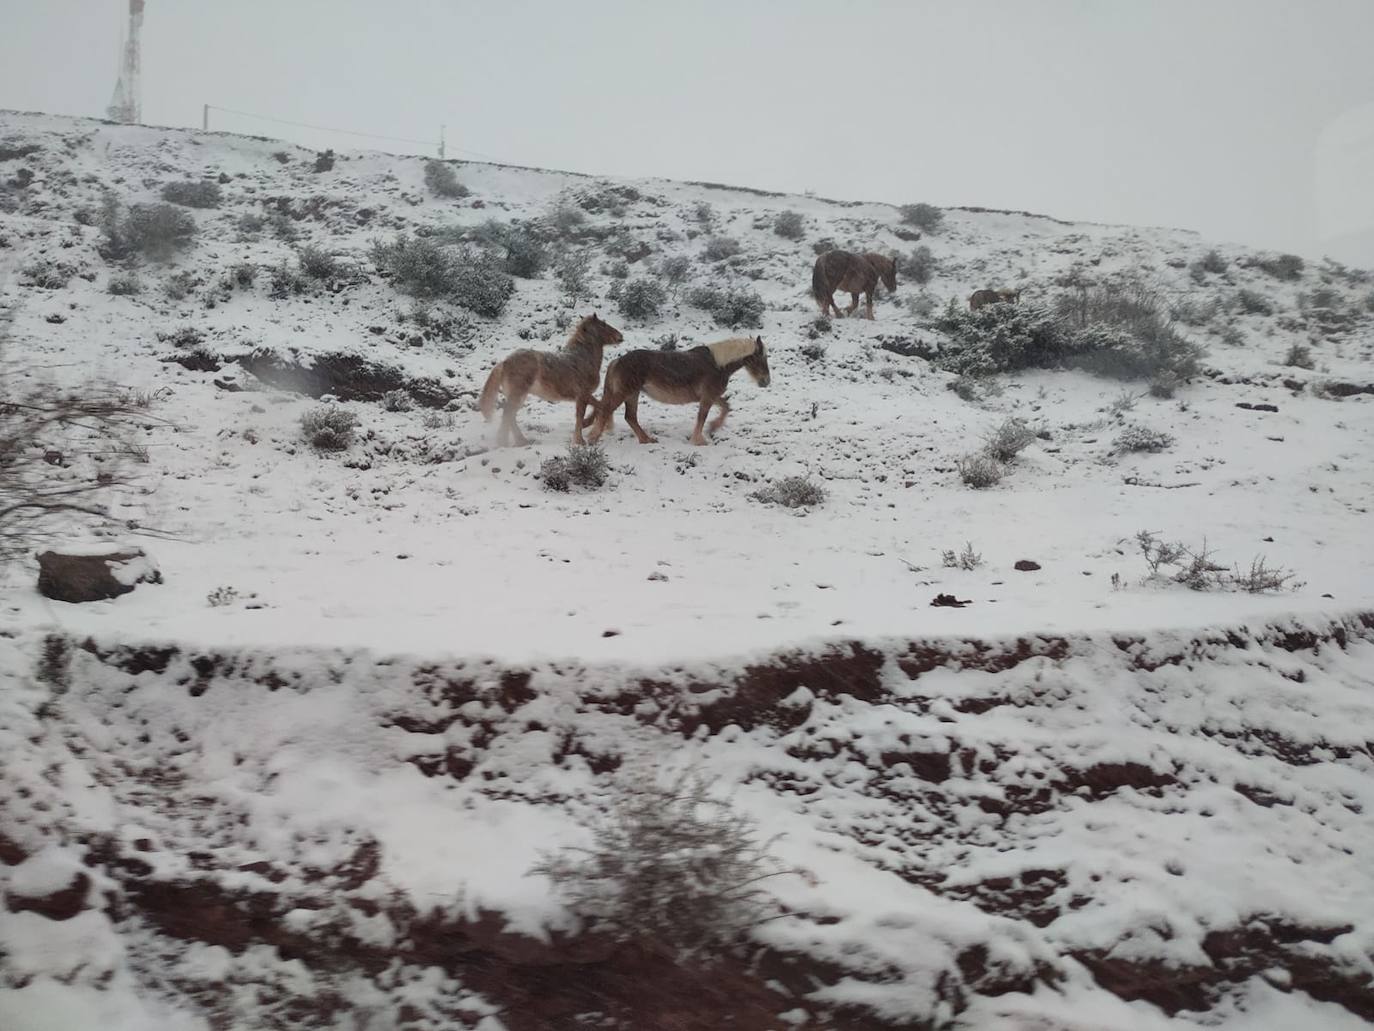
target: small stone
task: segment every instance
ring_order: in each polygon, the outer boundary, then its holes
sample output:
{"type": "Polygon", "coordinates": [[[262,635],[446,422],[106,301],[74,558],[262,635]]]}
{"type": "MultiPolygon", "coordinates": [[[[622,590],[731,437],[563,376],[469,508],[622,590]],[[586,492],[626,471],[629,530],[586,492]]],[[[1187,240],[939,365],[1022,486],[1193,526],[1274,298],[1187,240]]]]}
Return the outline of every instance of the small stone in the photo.
{"type": "Polygon", "coordinates": [[[1023,559],[1017,561],[1014,565],[1015,569],[1021,571],[1036,571],[1042,568],[1037,562],[1030,560],[1023,559]]]}

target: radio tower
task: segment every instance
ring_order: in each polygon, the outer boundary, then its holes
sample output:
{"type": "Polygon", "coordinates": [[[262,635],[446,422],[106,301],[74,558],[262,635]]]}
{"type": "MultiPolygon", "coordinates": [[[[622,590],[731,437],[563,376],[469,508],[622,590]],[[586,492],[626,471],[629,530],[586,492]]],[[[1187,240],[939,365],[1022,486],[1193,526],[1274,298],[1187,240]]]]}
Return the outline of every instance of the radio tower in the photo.
{"type": "Polygon", "coordinates": [[[140,51],[140,36],[145,0],[129,0],[129,20],[127,34],[124,38],[121,66],[113,96],[107,112],[110,119],[123,123],[136,124],[141,122],[140,51]]]}

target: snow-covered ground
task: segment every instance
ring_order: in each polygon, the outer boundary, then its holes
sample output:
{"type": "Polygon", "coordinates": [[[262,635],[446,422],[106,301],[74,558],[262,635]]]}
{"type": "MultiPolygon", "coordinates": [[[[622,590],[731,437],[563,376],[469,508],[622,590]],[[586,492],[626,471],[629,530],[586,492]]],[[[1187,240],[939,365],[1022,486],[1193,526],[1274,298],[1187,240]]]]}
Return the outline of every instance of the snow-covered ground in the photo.
{"type": "MultiPolygon", "coordinates": [[[[578,814],[604,797],[604,775],[559,752],[553,727],[618,759],[665,749],[718,775],[813,877],[779,887],[798,916],[760,937],[857,977],[825,989],[896,1020],[956,1020],[940,980],[974,944],[1032,994],[972,995],[960,1027],[1153,1028],[1172,1024],[1162,1010],[1103,991],[1083,955],[1209,966],[1205,936],[1267,918],[1305,928],[1355,927],[1309,948],[1335,969],[1371,970],[1370,853],[1370,646],[1353,622],[1348,644],[1274,658],[1271,625],[1329,627],[1374,606],[1369,510],[1374,497],[1374,393],[1332,398],[1322,383],[1374,384],[1373,283],[1318,261],[1286,283],[1263,272],[1244,248],[1219,245],[1227,269],[1194,279],[1188,267],[1214,246],[1184,231],[1072,224],[1032,215],[951,210],[925,244],[938,262],[933,280],[879,301],[876,321],[843,320],[812,340],[811,261],[822,238],[858,250],[912,250],[896,208],[661,181],[621,182],[536,170],[456,162],[467,199],[435,199],[418,158],[348,153],[318,173],[311,153],[270,141],[0,112],[0,144],[41,149],[0,164],[0,302],[9,314],[9,357],[60,383],[99,376],[149,398],[145,462],[118,507],[166,578],[112,602],[75,606],[43,600],[27,563],[15,566],[0,596],[14,688],[4,690],[7,778],[31,794],[0,811],[28,859],[0,871],[19,897],[91,858],[91,840],[154,841],[153,880],[189,879],[188,853],[208,848],[218,890],[259,891],[261,878],[223,873],[259,859],[293,871],[338,863],[364,840],[380,845],[381,869],[356,891],[468,900],[531,930],[566,919],[526,869],[539,848],[577,834],[578,814]],[[694,411],[644,402],[640,418],[661,443],[639,446],[622,422],[606,446],[613,477],[600,492],[551,493],[535,474],[568,443],[573,409],[532,401],[521,417],[532,447],[496,450],[473,401],[492,363],[515,346],[559,346],[571,321],[594,310],[625,332],[625,348],[708,342],[731,334],[678,295],[649,323],[624,318],[608,294],[607,243],[647,245],[632,279],[674,254],[692,258],[692,282],[746,286],[763,296],[772,385],[735,380],[730,421],[708,448],[687,444],[694,411]],[[1017,373],[977,403],[949,391],[952,375],[880,346],[898,340],[940,343],[905,302],[925,292],[940,306],[985,286],[1022,287],[1023,303],[1050,302],[1070,277],[1103,282],[1139,276],[1175,303],[1222,308],[1188,334],[1208,348],[1201,374],[1168,398],[1076,371],[1017,373]],[[523,280],[500,318],[470,318],[461,340],[434,340],[407,318],[413,304],[373,270],[367,245],[401,231],[536,218],[591,199],[592,299],[569,304],[553,276],[523,280]],[[880,655],[885,702],[825,697],[826,684],[800,681],[802,723],[717,729],[682,742],[655,715],[612,719],[587,697],[645,679],[726,685],[791,649],[823,655],[832,642],[861,642],[880,655]],[[302,362],[350,354],[435,382],[454,399],[442,410],[335,401],[360,417],[360,440],[346,452],[322,455],[300,440],[299,417],[319,401],[263,385],[233,359],[263,352],[302,362]],[[415,668],[483,668],[484,691],[503,668],[536,669],[537,697],[501,714],[494,738],[472,746],[473,712],[440,736],[493,778],[425,776],[403,760],[435,749],[393,723],[417,705],[415,668]],[[139,295],[110,296],[98,219],[104,189],[128,203],[155,200],[167,181],[223,177],[222,206],[197,212],[198,244],[172,264],[142,267],[139,295]],[[1219,562],[1246,568],[1257,553],[1295,574],[1297,589],[1249,595],[1151,583],[1132,539],[1139,530],[1213,549],[1219,562]],[[169,672],[121,673],[80,653],[55,715],[27,674],[49,633],[106,649],[146,644],[178,650],[169,672]],[[1001,670],[897,674],[908,641],[953,654],[978,640],[997,650],[1026,635],[1065,635],[1074,647],[1001,670]],[[1044,431],[996,488],[963,486],[955,463],[1009,416],[1044,431]],[[357,274],[282,300],[269,297],[270,271],[308,244],[340,256],[357,274]],[[977,885],[1047,869],[1057,914],[1045,928],[977,885]],[[750,494],[789,474],[824,483],[826,503],[799,513],[759,503],[750,494]],[[915,791],[895,754],[965,751],[974,765],[915,791]],[[1176,438],[1162,454],[1112,455],[1122,423],[1141,423],[1176,438]],[[168,360],[189,328],[224,368],[200,373],[168,360]],[[1051,797],[1025,811],[976,804],[1043,777],[1051,797]],[[1114,642],[1129,640],[1189,662],[1143,670],[1114,642]],[[1247,746],[1268,732],[1315,750],[1313,762],[1247,746]],[[1310,311],[1313,291],[1330,290],[1347,318],[1334,328],[1310,311]],[[294,243],[241,220],[290,209],[294,243]],[[1077,784],[1083,769],[1126,763],[1122,787],[1077,784]],[[708,235],[738,239],[740,256],[718,264],[700,258],[708,235]],[[984,562],[972,571],[944,567],[940,555],[970,542],[984,562]],[[285,667],[301,672],[301,691],[268,692],[258,680],[285,667]],[[772,220],[787,209],[805,216],[804,240],[776,236],[772,220]],[[63,288],[29,285],[42,261],[71,267],[63,288]],[[952,699],[980,696],[982,686],[1011,702],[965,714],[952,699]],[[195,671],[194,656],[235,656],[242,670],[195,671]],[[1281,364],[1293,343],[1311,346],[1315,370],[1281,364]],[[1234,310],[1241,289],[1268,299],[1270,315],[1234,310]],[[220,285],[232,266],[258,267],[252,287],[220,285]],[[1252,647],[1197,644],[1233,627],[1252,647]],[[183,272],[191,282],[177,301],[163,287],[183,272]],[[971,602],[965,608],[931,607],[942,592],[971,602]]],[[[171,964],[171,940],[118,907],[58,920],[0,909],[0,1002],[37,1026],[158,1026],[161,998],[178,1000],[164,1026],[193,1028],[197,982],[318,994],[324,983],[259,942],[239,951],[201,943],[171,964]]],[[[1275,973],[1208,1000],[1207,1022],[1236,1028],[1360,1026],[1348,1010],[1294,991],[1275,973]]],[[[449,971],[397,959],[434,1026],[523,1026],[449,971]]],[[[406,994],[358,973],[330,1027],[406,994]]],[[[243,1026],[285,1026],[271,1005],[255,1011],[242,990],[243,1026]]],[[[308,930],[319,897],[277,915],[308,930]]],[[[350,930],[383,944],[396,927],[350,930]]],[[[129,890],[94,876],[91,892],[129,890]]],[[[73,475],[95,458],[72,452],[73,475]]]]}

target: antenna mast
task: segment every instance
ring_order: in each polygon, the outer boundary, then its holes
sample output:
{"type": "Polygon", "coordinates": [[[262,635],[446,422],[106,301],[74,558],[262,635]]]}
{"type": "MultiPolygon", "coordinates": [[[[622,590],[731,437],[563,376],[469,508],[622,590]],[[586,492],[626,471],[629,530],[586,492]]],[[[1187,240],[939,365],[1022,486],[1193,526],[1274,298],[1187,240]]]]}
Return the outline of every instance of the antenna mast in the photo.
{"type": "Polygon", "coordinates": [[[141,85],[140,81],[141,65],[140,36],[145,0],[129,0],[129,22],[123,45],[123,52],[120,70],[112,99],[107,111],[110,120],[131,124],[141,123],[141,85]]]}

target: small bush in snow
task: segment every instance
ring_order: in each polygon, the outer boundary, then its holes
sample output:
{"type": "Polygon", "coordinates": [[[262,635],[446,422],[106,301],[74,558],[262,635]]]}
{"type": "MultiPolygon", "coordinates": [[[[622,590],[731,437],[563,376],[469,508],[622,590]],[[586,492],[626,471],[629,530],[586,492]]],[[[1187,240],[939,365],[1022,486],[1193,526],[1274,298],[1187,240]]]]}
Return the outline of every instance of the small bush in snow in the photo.
{"type": "Polygon", "coordinates": [[[554,263],[554,275],[560,286],[569,299],[576,301],[589,297],[591,293],[588,277],[591,263],[590,254],[585,250],[569,250],[560,255],[554,263]]]}
{"type": "Polygon", "coordinates": [[[490,318],[500,313],[514,290],[513,280],[483,253],[442,247],[428,238],[411,238],[402,233],[390,243],[374,242],[370,256],[378,268],[390,275],[397,289],[412,296],[427,300],[447,300],[490,318]]]}
{"type": "Polygon", "coordinates": [[[678,350],[680,339],[676,333],[669,332],[655,338],[653,342],[660,351],[669,352],[678,350]]]}
{"type": "Polygon", "coordinates": [[[258,269],[254,263],[247,261],[236,263],[231,270],[232,280],[240,287],[251,287],[255,281],[258,269]]]}
{"type": "Polygon", "coordinates": [[[741,247],[738,241],[733,238],[724,236],[715,236],[708,239],[703,252],[705,259],[711,262],[719,262],[736,255],[740,253],[741,247]]]}
{"type": "Polygon", "coordinates": [[[1174,304],[1171,310],[1172,317],[1176,320],[1189,326],[1200,327],[1211,321],[1219,313],[1220,303],[1216,298],[1210,298],[1206,300],[1184,299],[1179,301],[1174,304]]]}
{"type": "Polygon", "coordinates": [[[957,464],[961,482],[974,489],[983,489],[999,484],[1005,473],[1005,466],[990,455],[983,453],[977,453],[960,459],[957,464]]]}
{"type": "Polygon", "coordinates": [[[899,269],[902,275],[913,282],[922,285],[929,283],[936,270],[936,259],[928,246],[920,245],[913,249],[911,253],[899,260],[899,269]]]}
{"type": "Polygon", "coordinates": [[[318,153],[312,167],[315,173],[320,173],[332,170],[335,164],[336,158],[334,151],[331,149],[326,149],[325,151],[318,153]]]}
{"type": "Polygon", "coordinates": [[[1340,309],[1343,305],[1343,295],[1338,291],[1329,287],[1318,287],[1310,292],[1298,295],[1300,306],[1305,309],[1340,309]]]}
{"type": "Polygon", "coordinates": [[[967,402],[974,403],[980,402],[985,395],[984,379],[970,375],[960,375],[947,384],[948,389],[952,391],[959,397],[967,402]]]}
{"type": "Polygon", "coordinates": [[[676,291],[691,273],[691,260],[685,255],[679,255],[667,256],[659,262],[658,269],[659,275],[676,291]]]}
{"type": "Polygon", "coordinates": [[[674,959],[709,964],[744,942],[752,928],[778,915],[778,904],[759,884],[786,871],[770,855],[771,842],[761,838],[753,820],[710,792],[706,779],[690,771],[666,783],[657,776],[621,776],[606,813],[591,821],[589,847],[572,847],[545,857],[530,872],[549,878],[574,914],[592,924],[592,929],[674,959]]]}
{"type": "Polygon", "coordinates": [[[1281,568],[1271,568],[1267,566],[1266,559],[1263,555],[1253,558],[1250,568],[1243,572],[1238,566],[1230,573],[1230,580],[1236,589],[1252,593],[1259,593],[1282,590],[1291,586],[1300,588],[1301,584],[1292,584],[1295,577],[1294,572],[1281,568]]]}
{"type": "Polygon", "coordinates": [[[1168,399],[1173,397],[1179,386],[1180,381],[1176,375],[1167,371],[1157,375],[1149,384],[1148,391],[1151,396],[1158,399],[1168,399]]]}
{"type": "Polygon", "coordinates": [[[161,191],[162,199],[172,204],[201,209],[218,208],[222,199],[222,190],[218,183],[211,181],[186,181],[166,184],[161,191]]]}
{"type": "Polygon", "coordinates": [[[212,607],[225,607],[233,604],[237,601],[239,596],[237,590],[231,586],[220,586],[210,592],[207,596],[207,603],[212,607]]]}
{"type": "Polygon", "coordinates": [[[269,281],[269,297],[279,300],[304,293],[308,286],[308,279],[286,260],[272,269],[269,281]]]}
{"type": "Polygon", "coordinates": [[[939,367],[958,374],[983,375],[1032,367],[1049,367],[1059,364],[1066,352],[1066,335],[1054,313],[1042,306],[1013,304],[989,305],[971,312],[952,300],[931,325],[951,338],[934,359],[939,367]]]}
{"type": "Polygon", "coordinates": [[[815,340],[802,345],[799,349],[799,353],[807,360],[813,362],[823,359],[827,353],[828,348],[825,343],[815,340]]]}
{"type": "Polygon", "coordinates": [[[1296,280],[1301,276],[1305,266],[1303,259],[1299,256],[1291,254],[1281,254],[1256,261],[1257,266],[1266,273],[1274,278],[1286,281],[1296,280]]]}
{"type": "Polygon", "coordinates": [[[111,275],[107,284],[107,292],[112,295],[119,296],[127,296],[136,295],[141,292],[142,287],[141,282],[136,273],[130,271],[111,275]]]}
{"type": "Polygon", "coordinates": [[[309,410],[302,415],[300,421],[303,436],[312,446],[320,450],[345,451],[353,442],[359,418],[351,412],[331,405],[320,405],[309,410]]]}
{"type": "Polygon", "coordinates": [[[310,279],[328,281],[338,279],[344,272],[344,265],[333,255],[321,249],[311,246],[305,246],[300,249],[297,255],[301,273],[310,279]]]}
{"type": "Polygon", "coordinates": [[[1315,364],[1310,347],[1295,343],[1290,346],[1287,352],[1283,364],[1287,366],[1310,370],[1314,369],[1315,364]]]}
{"type": "Polygon", "coordinates": [[[938,309],[938,303],[934,295],[928,291],[922,290],[907,297],[906,302],[907,308],[914,317],[923,320],[927,319],[938,309]]]}
{"type": "Polygon", "coordinates": [[[629,272],[629,263],[622,259],[615,259],[615,260],[604,263],[601,269],[602,273],[614,279],[621,280],[628,278],[629,272]]]}
{"type": "Polygon", "coordinates": [[[504,243],[504,255],[503,266],[506,272],[521,278],[537,278],[549,263],[549,255],[543,243],[527,229],[520,227],[512,227],[507,234],[504,243]]]}
{"type": "Polygon", "coordinates": [[[158,331],[156,337],[159,342],[186,349],[197,347],[204,341],[204,333],[195,327],[187,325],[170,331],[158,331]]]}
{"type": "Polygon", "coordinates": [[[758,293],[750,290],[704,286],[691,290],[688,295],[689,304],[709,311],[719,325],[728,326],[758,327],[762,325],[764,302],[758,293]]]}
{"type": "Polygon", "coordinates": [[[384,393],[381,402],[384,409],[389,412],[406,412],[413,409],[414,403],[409,393],[403,389],[394,389],[384,393]]]}
{"type": "Polygon", "coordinates": [[[186,270],[181,270],[167,277],[163,284],[163,293],[169,299],[175,301],[182,301],[192,293],[198,281],[192,273],[186,270]]]}
{"type": "Polygon", "coordinates": [[[693,209],[693,217],[696,222],[705,227],[709,227],[714,221],[714,210],[711,204],[707,202],[698,202],[693,209]]]}
{"type": "Polygon", "coordinates": [[[1036,439],[1036,432],[1020,419],[1010,418],[1005,421],[985,439],[984,452],[1002,464],[1011,463],[1020,453],[1036,439]]]}
{"type": "Polygon", "coordinates": [[[1137,424],[1128,424],[1115,439],[1112,449],[1114,453],[1160,452],[1173,445],[1175,438],[1170,434],[1137,424]]]}
{"type": "Polygon", "coordinates": [[[587,220],[584,212],[579,208],[567,203],[559,203],[548,217],[548,221],[557,236],[565,238],[574,234],[584,226],[587,220]]]}
{"type": "Polygon", "coordinates": [[[665,289],[656,281],[647,277],[627,281],[622,291],[618,302],[621,313],[632,319],[646,320],[657,316],[666,299],[665,289]]]}
{"type": "Polygon", "coordinates": [[[1227,325],[1220,331],[1219,335],[1223,343],[1230,347],[1237,347],[1242,346],[1245,342],[1245,335],[1236,325],[1227,325]]]}
{"type": "Polygon", "coordinates": [[[826,490],[806,477],[792,476],[775,482],[752,493],[750,497],[763,503],[780,505],[789,508],[798,508],[816,506],[822,504],[828,496],[826,490]]]}
{"type": "Polygon", "coordinates": [[[193,244],[197,233],[197,223],[189,213],[171,204],[132,204],[119,226],[119,240],[127,249],[156,260],[166,260],[176,252],[193,244]]]}
{"type": "Polygon", "coordinates": [[[543,462],[540,469],[540,477],[545,489],[558,492],[568,492],[573,485],[591,489],[598,489],[604,485],[609,475],[609,462],[603,449],[598,445],[571,445],[566,455],[553,457],[543,462]]]}
{"type": "Polygon", "coordinates": [[[937,207],[924,203],[904,205],[898,209],[903,223],[914,226],[928,233],[936,233],[942,226],[944,219],[944,213],[937,207]]]}
{"type": "Polygon", "coordinates": [[[942,564],[948,568],[958,568],[968,571],[975,569],[982,564],[982,556],[973,549],[971,542],[966,542],[964,549],[957,553],[953,550],[945,550],[942,554],[942,564]]]}
{"type": "Polygon", "coordinates": [[[1214,274],[1219,274],[1225,271],[1227,267],[1227,260],[1217,249],[1210,249],[1199,262],[1199,266],[1206,272],[1214,274]]]}
{"type": "Polygon", "coordinates": [[[442,161],[430,160],[425,163],[424,180],[426,185],[436,196],[453,199],[469,196],[469,191],[459,180],[452,166],[442,161]]]}
{"type": "Polygon", "coordinates": [[[1230,570],[1214,561],[1214,553],[1204,541],[1200,548],[1191,548],[1181,543],[1162,540],[1156,532],[1142,530],[1137,532],[1135,541],[1150,571],[1146,580],[1159,580],[1166,576],[1165,567],[1173,567],[1167,573],[1168,579],[1194,590],[1235,590],[1257,593],[1289,587],[1297,588],[1302,585],[1294,582],[1295,573],[1282,568],[1269,568],[1265,556],[1256,556],[1246,572],[1237,567],[1230,570]]]}
{"type": "Polygon", "coordinates": [[[804,235],[804,218],[799,212],[789,210],[780,213],[775,217],[773,228],[775,234],[789,240],[801,240],[804,235]]]}
{"type": "Polygon", "coordinates": [[[1272,315],[1274,311],[1273,303],[1264,295],[1254,290],[1245,288],[1238,291],[1234,300],[1235,306],[1241,311],[1247,314],[1272,315]]]}
{"type": "Polygon", "coordinates": [[[1065,363],[1103,375],[1123,379],[1155,377],[1167,372],[1182,380],[1196,374],[1203,349],[1177,332],[1161,296],[1155,291],[1138,283],[1123,286],[1086,288],[1061,296],[1056,309],[1067,337],[1065,344],[1065,363]]]}
{"type": "Polygon", "coordinates": [[[267,225],[266,219],[262,215],[255,212],[248,212],[241,215],[237,220],[236,225],[240,241],[255,241],[267,225]]]}

